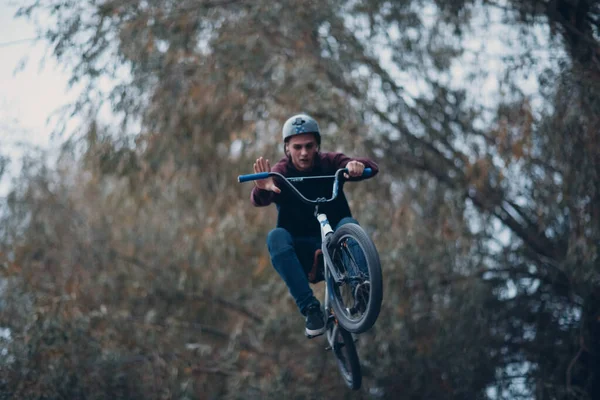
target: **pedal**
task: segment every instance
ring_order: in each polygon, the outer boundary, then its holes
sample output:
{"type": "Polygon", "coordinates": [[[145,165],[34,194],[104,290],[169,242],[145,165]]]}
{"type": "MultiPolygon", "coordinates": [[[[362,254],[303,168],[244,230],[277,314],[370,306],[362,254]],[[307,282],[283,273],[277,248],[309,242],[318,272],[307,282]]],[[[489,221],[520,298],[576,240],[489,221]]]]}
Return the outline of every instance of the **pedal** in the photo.
{"type": "Polygon", "coordinates": [[[312,339],[323,335],[326,332],[321,332],[323,333],[320,333],[316,335],[312,335],[305,333],[305,335],[308,339],[312,339]]]}

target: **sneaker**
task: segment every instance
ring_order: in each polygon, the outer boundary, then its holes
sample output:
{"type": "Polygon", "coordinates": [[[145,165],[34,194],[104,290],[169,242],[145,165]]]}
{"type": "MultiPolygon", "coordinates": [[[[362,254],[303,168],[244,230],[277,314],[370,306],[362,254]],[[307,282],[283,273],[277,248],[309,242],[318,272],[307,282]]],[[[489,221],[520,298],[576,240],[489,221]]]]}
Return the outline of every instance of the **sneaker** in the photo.
{"type": "Polygon", "coordinates": [[[324,316],[322,311],[320,305],[312,305],[307,309],[306,314],[306,318],[305,333],[308,338],[313,338],[317,336],[322,335],[325,331],[325,325],[324,316]]]}

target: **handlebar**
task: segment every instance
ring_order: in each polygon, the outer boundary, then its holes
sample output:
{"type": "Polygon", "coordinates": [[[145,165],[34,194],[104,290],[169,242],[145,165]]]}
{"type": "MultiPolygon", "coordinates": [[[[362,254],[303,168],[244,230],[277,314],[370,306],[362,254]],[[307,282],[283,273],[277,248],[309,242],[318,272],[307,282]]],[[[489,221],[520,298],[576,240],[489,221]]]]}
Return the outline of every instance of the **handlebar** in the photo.
{"type": "MultiPolygon", "coordinates": [[[[285,185],[289,188],[305,203],[315,205],[331,202],[337,198],[339,187],[340,177],[342,173],[348,173],[348,168],[342,168],[337,170],[334,175],[322,176],[294,177],[290,177],[288,178],[277,172],[265,172],[243,175],[238,176],[238,182],[242,183],[245,182],[263,179],[275,176],[281,178],[285,185]],[[318,198],[314,200],[307,199],[291,182],[298,182],[311,179],[328,179],[334,179],[334,180],[331,198],[318,198]]],[[[361,177],[370,177],[372,173],[372,168],[365,168],[361,177]]]]}

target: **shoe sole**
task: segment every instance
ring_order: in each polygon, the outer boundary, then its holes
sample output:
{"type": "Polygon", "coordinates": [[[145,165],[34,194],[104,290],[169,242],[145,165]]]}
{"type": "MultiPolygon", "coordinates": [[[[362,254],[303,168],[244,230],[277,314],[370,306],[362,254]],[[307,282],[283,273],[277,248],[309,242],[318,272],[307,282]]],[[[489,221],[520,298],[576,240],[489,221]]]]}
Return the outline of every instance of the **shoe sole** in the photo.
{"type": "Polygon", "coordinates": [[[325,333],[326,329],[325,327],[322,328],[317,330],[313,330],[305,329],[305,334],[307,338],[311,339],[322,335],[325,333]]]}

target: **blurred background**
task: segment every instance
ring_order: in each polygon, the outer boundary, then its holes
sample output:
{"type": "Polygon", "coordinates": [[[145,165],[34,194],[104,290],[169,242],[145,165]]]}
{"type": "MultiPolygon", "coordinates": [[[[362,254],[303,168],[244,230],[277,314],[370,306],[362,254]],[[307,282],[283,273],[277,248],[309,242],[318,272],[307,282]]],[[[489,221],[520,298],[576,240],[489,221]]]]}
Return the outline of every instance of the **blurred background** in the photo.
{"type": "Polygon", "coordinates": [[[3,68],[18,71],[2,81],[4,99],[0,106],[0,352],[0,399],[600,399],[600,4],[592,0],[285,0],[277,2],[262,0],[29,0],[3,6],[3,26],[29,26],[20,36],[5,28],[0,39],[3,68]],[[380,253],[384,276],[384,304],[378,322],[357,344],[364,375],[361,391],[347,391],[323,339],[305,340],[301,317],[269,260],[264,238],[276,221],[276,207],[254,208],[248,200],[252,184],[237,184],[237,175],[252,172],[252,162],[260,155],[275,161],[282,157],[281,127],[286,118],[302,110],[316,117],[323,131],[322,150],[374,158],[382,172],[373,179],[345,186],[354,214],[372,237],[380,253]],[[31,67],[57,80],[28,86],[15,84],[31,67]],[[13,93],[37,93],[37,101],[14,117],[13,93]],[[27,58],[10,62],[17,47],[27,58]],[[57,82],[66,82],[69,92],[52,89],[57,82]],[[50,123],[29,124],[49,115],[50,123]]]}

